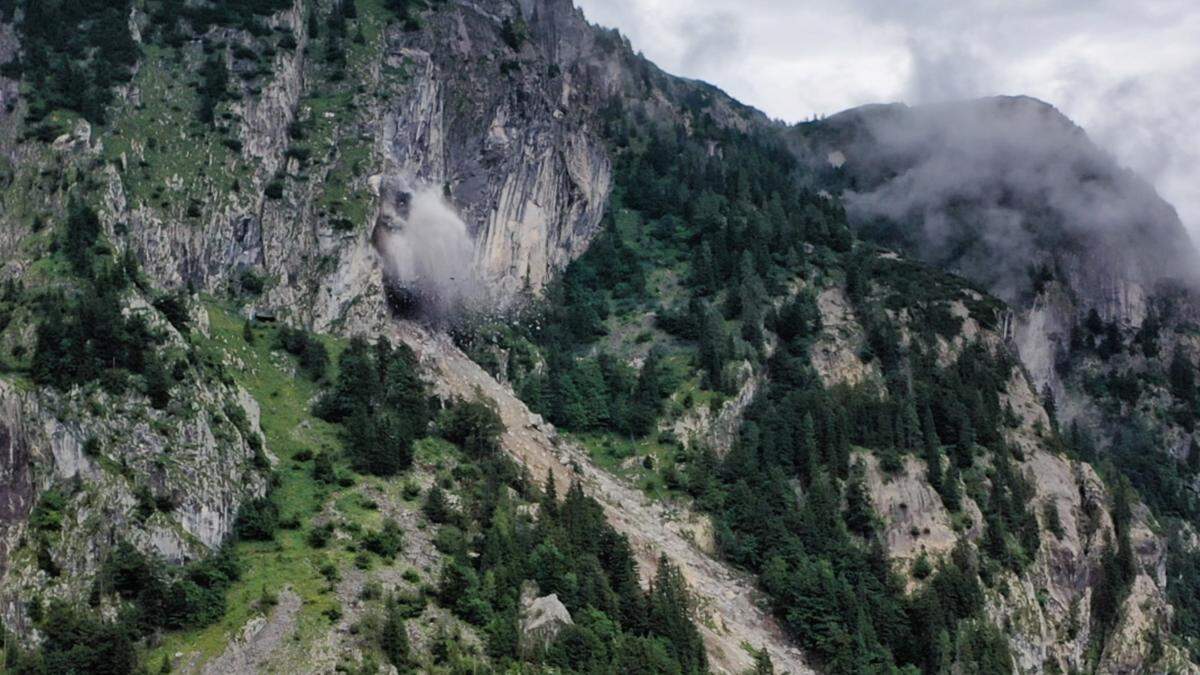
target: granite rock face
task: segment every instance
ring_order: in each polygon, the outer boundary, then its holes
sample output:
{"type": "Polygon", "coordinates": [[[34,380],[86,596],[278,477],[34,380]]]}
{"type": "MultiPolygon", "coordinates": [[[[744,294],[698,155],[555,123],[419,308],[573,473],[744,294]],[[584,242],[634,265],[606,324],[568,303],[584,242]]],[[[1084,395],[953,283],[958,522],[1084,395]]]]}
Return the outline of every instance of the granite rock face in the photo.
{"type": "MultiPolygon", "coordinates": [[[[640,57],[620,35],[589,25],[568,0],[452,0],[423,15],[423,30],[406,31],[389,15],[363,9],[364,38],[351,49],[344,71],[335,74],[308,19],[314,2],[295,0],[290,7],[263,19],[271,34],[294,37],[294,47],[262,50],[254,35],[223,26],[167,55],[146,49],[131,82],[122,86],[104,128],[79,120],[51,143],[30,142],[20,136],[24,104],[17,83],[0,75],[0,280],[26,278],[54,245],[37,223],[64,221],[72,195],[81,196],[97,211],[111,252],[136,258],[147,285],[124,299],[130,310],[146,311],[157,292],[186,288],[236,300],[247,312],[324,332],[384,334],[390,324],[387,267],[377,248],[380,228],[403,227],[413,191],[436,190],[467,225],[476,270],[494,307],[509,306],[537,292],[598,233],[613,181],[604,124],[634,110],[651,118],[675,121],[702,109],[719,123],[744,129],[767,119],[706,85],[671,78],[640,57]],[[211,127],[196,122],[192,93],[170,83],[190,77],[209,58],[222,59],[230,74],[229,90],[211,127]],[[505,24],[521,26],[519,35],[505,33],[505,24]]],[[[0,388],[0,605],[6,627],[27,629],[21,598],[48,581],[30,552],[29,515],[47,492],[64,496],[63,528],[37,537],[61,575],[50,593],[80,597],[109,548],[122,538],[175,562],[196,558],[227,539],[240,505],[266,490],[258,426],[255,400],[226,383],[190,383],[168,415],[136,397],[114,398],[90,388],[59,392],[2,380],[0,388]],[[239,430],[226,413],[240,405],[250,426],[239,430]],[[147,495],[164,508],[147,507],[147,495]]],[[[33,348],[33,317],[24,330],[4,332],[4,350],[33,348]]],[[[13,26],[0,23],[0,63],[20,52],[13,26]]],[[[136,41],[152,34],[149,17],[135,8],[129,20],[136,41]]],[[[188,348],[175,334],[172,348],[188,348]]],[[[33,283],[59,283],[39,275],[33,283]]]]}
{"type": "Polygon", "coordinates": [[[256,403],[243,391],[225,386],[197,386],[174,401],[172,411],[155,411],[140,397],[115,398],[102,392],[75,390],[66,394],[23,390],[5,381],[0,383],[0,614],[8,627],[26,630],[28,598],[47,593],[54,597],[85,597],[95,573],[116,541],[126,540],[175,564],[204,557],[228,538],[242,502],[266,491],[266,478],[255,465],[260,436],[256,403]],[[61,500],[59,525],[39,530],[30,521],[31,512],[49,503],[51,493],[61,500]]]}
{"type": "Polygon", "coordinates": [[[555,594],[537,597],[534,588],[523,588],[521,602],[520,641],[522,650],[532,653],[552,643],[562,629],[574,623],[569,612],[555,594]]]}

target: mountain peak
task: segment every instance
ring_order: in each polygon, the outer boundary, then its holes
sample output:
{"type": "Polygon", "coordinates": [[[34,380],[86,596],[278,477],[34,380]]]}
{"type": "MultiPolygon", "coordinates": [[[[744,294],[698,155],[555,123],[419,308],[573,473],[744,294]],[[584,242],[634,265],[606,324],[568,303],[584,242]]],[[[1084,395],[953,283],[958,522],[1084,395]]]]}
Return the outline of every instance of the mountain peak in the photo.
{"type": "Polygon", "coordinates": [[[1108,261],[1104,272],[1148,290],[1165,281],[1196,281],[1197,252],[1173,209],[1148,183],[1121,166],[1053,105],[1027,96],[1000,96],[910,107],[902,104],[863,106],[796,128],[802,155],[844,194],[850,215],[870,237],[982,282],[1008,300],[1016,300],[1030,289],[1028,268],[1044,265],[1082,272],[1095,260],[1108,261]],[[835,171],[823,165],[835,150],[845,159],[835,171]]]}

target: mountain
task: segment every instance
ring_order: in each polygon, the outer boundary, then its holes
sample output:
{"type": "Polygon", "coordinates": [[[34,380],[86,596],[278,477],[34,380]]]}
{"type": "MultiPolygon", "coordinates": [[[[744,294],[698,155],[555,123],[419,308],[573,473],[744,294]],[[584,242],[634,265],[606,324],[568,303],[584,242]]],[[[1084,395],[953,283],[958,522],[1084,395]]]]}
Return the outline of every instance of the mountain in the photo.
{"type": "Polygon", "coordinates": [[[910,108],[900,105],[854,109],[795,129],[807,161],[820,166],[846,192],[847,208],[865,236],[899,248],[986,285],[1011,303],[1030,299],[1039,268],[1046,268],[1079,292],[1087,308],[1096,307],[1102,314],[1139,325],[1147,310],[1147,299],[1162,284],[1195,286],[1197,252],[1172,207],[1139,177],[1120,167],[1081,130],[1050,105],[1025,97],[1004,97],[910,108]]]}
{"type": "MultiPolygon", "coordinates": [[[[1200,257],[1173,209],[1146,182],[1118,165],[1054,108],[1035,99],[1006,97],[919,107],[867,106],[794,128],[791,139],[804,161],[815,170],[814,183],[841,195],[859,235],[970,279],[1009,302],[1013,311],[1006,329],[1038,391],[1057,402],[1061,419],[1101,431],[1097,440],[1103,446],[1125,438],[1131,430],[1181,462],[1191,454],[1192,410],[1186,386],[1172,387],[1170,372],[1195,359],[1194,328],[1199,307],[1196,276],[1200,257]]],[[[1176,511],[1190,512],[1192,498],[1186,477],[1167,491],[1176,511]]],[[[1142,444],[1128,454],[1144,454],[1142,444]]]]}
{"type": "Polygon", "coordinates": [[[590,25],[569,0],[258,0],[43,3],[0,1],[0,588],[6,667],[16,672],[527,671],[590,672],[1195,671],[1200,633],[1195,364],[1199,348],[1193,291],[1196,253],[1170,206],[1048,105],[1028,99],[991,99],[929,107],[871,106],[788,128],[706,84],[662,73],[617,32],[590,25]]]}

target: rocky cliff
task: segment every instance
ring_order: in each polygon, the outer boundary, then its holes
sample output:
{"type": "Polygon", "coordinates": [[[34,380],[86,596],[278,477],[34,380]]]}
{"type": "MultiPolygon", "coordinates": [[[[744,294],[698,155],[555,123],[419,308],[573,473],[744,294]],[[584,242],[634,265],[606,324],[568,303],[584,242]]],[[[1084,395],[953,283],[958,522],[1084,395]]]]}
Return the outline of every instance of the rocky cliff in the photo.
{"type": "Polygon", "coordinates": [[[1155,444],[1178,460],[1186,460],[1193,436],[1191,424],[1161,412],[1180,406],[1163,385],[1169,361],[1177,354],[1194,368],[1200,358],[1194,347],[1196,321],[1200,313],[1200,256],[1172,207],[1147,184],[1091,142],[1086,133],[1050,105],[1027,97],[998,98],[914,107],[899,105],[865,106],[793,128],[789,137],[796,154],[814,171],[811,184],[841,194],[859,234],[975,281],[1010,303],[1015,311],[1004,336],[1012,340],[1037,392],[1055,399],[1064,427],[1073,421],[1104,430],[1097,442],[1107,447],[1125,423],[1112,417],[1114,410],[1152,432],[1155,444]],[[1123,398],[1095,382],[1120,379],[1138,380],[1123,398]]]}
{"type": "MultiPolygon", "coordinates": [[[[257,402],[221,369],[247,367],[244,363],[205,363],[196,351],[196,366],[185,374],[168,408],[159,411],[140,395],[113,395],[96,386],[60,393],[19,379],[0,382],[0,439],[3,443],[0,466],[0,501],[4,504],[0,524],[0,613],[10,630],[29,631],[29,602],[87,596],[95,574],[118,540],[128,540],[177,564],[206,557],[230,536],[239,507],[248,499],[266,493],[266,471],[274,459],[264,447],[257,402]]],[[[175,333],[176,345],[185,344],[175,333]]]]}
{"type": "MultiPolygon", "coordinates": [[[[561,491],[580,479],[618,532],[629,537],[646,582],[663,553],[691,583],[711,667],[733,673],[753,666],[758,649],[786,672],[805,672],[813,665],[765,609],[751,578],[725,561],[701,506],[679,494],[671,468],[644,470],[675,451],[709,448],[722,458],[744,441],[743,416],[771,386],[772,339],[758,351],[739,338],[730,395],[704,391],[708,405],[692,408],[700,378],[688,372],[652,438],[657,456],[629,481],[577,438],[559,434],[443,336],[394,319],[398,281],[387,238],[417,229],[414,195],[433,195],[463,222],[483,302],[490,308],[516,307],[535,297],[612,222],[629,214],[609,209],[618,171],[611,137],[623,132],[639,147],[659,127],[681,133],[751,132],[786,141],[804,165],[790,178],[843,198],[860,238],[893,248],[886,260],[920,259],[982,284],[958,290],[947,311],[957,330],[925,342],[919,320],[883,296],[873,298],[908,350],[927,350],[946,368],[971,344],[1020,355],[1001,396],[1017,473],[1029,484],[1039,528],[1037,552],[1022,570],[999,570],[986,589],[987,619],[1005,630],[1021,673],[1089,668],[1130,673],[1144,666],[1195,669],[1176,644],[1161,645],[1172,629],[1162,524],[1139,502],[1131,519],[1136,573],[1107,639],[1096,639],[1092,604],[1107,542],[1116,538],[1112,490],[1089,463],[1065,452],[1053,425],[1077,420],[1103,430],[1113,414],[1112,402],[1095,392],[1097,377],[1132,372],[1144,377],[1143,396],[1115,408],[1156,420],[1170,404],[1164,357],[1134,350],[1147,323],[1160,325],[1156,354],[1200,358],[1192,294],[1196,254],[1172,209],[1137,178],[1121,170],[1054,109],[1029,99],[1000,99],[927,108],[870,107],[786,130],[707,85],[667,76],[637,54],[620,34],[589,25],[569,0],[450,0],[419,11],[419,21],[400,21],[384,3],[361,1],[350,30],[330,18],[343,4],[297,0],[261,16],[261,31],[218,23],[167,49],[154,12],[135,2],[128,21],[142,54],[102,126],[61,111],[37,129],[24,128],[28,91],[0,75],[0,258],[5,279],[22,279],[29,290],[69,290],[77,283],[56,258],[74,200],[99,213],[103,256],[136,260],[145,278],[121,298],[127,313],[147,315],[178,364],[169,407],[160,411],[136,390],[115,395],[94,384],[59,391],[30,382],[28,356],[37,346],[35,301],[5,308],[0,340],[13,371],[0,378],[0,603],[5,627],[31,636],[30,598],[85,598],[102,562],[119,539],[178,563],[200,558],[227,539],[239,509],[277,481],[307,477],[313,448],[326,452],[337,437],[309,414],[314,393],[283,356],[236,334],[242,316],[334,335],[387,335],[407,343],[423,358],[440,395],[492,399],[508,429],[501,446],[533,476],[551,475],[561,491]],[[196,92],[178,83],[215,66],[229,77],[206,122],[196,118],[196,92]],[[1115,353],[1100,357],[1101,328],[1083,351],[1063,361],[1090,310],[1117,332],[1115,353]],[[166,290],[187,290],[194,338],[180,334],[154,304],[166,290]],[[993,302],[984,289],[1008,301],[1013,312],[985,317],[967,306],[993,302]],[[210,332],[208,310],[219,306],[240,313],[210,332]],[[272,409],[272,424],[260,423],[259,406],[272,409]]],[[[445,557],[400,483],[349,480],[312,518],[348,548],[379,510],[400,522],[410,546],[404,559],[367,572],[339,550],[324,577],[337,602],[315,592],[318,561],[295,534],[254,561],[287,581],[273,609],[237,590],[232,625],[161,647],[168,660],[190,672],[361,665],[370,649],[356,632],[375,617],[370,581],[399,592],[421,592],[445,557]]],[[[992,478],[984,459],[958,512],[948,511],[921,458],[905,455],[898,471],[884,467],[880,453],[857,447],[885,549],[909,593],[925,588],[917,563],[948,560],[959,540],[979,549],[986,531],[980,501],[992,478]]],[[[782,297],[812,292],[821,327],[812,337],[807,365],[830,392],[888,387],[866,318],[835,254],[805,244],[795,254],[802,268],[782,297]]],[[[411,640],[426,652],[453,630],[476,652],[480,637],[444,608],[427,607],[411,640]]],[[[446,479],[445,457],[430,451],[411,475],[417,492],[446,479]]],[[[1172,456],[1186,460],[1194,433],[1169,419],[1159,425],[1172,456]]],[[[0,63],[21,53],[15,24],[0,22],[0,63]]],[[[635,321],[649,338],[676,346],[647,312],[635,321]]],[[[305,490],[284,491],[294,519],[310,506],[305,490]]],[[[659,274],[654,281],[691,274],[691,263],[659,274]]],[[[728,141],[711,141],[706,156],[722,158],[728,141]]],[[[430,256],[412,237],[403,256],[430,256]]]]}
{"type": "MultiPolygon", "coordinates": [[[[1029,504],[1040,524],[1035,558],[1021,572],[1005,571],[986,593],[989,617],[1009,635],[1017,672],[1067,672],[1094,666],[1100,672],[1136,672],[1155,660],[1160,668],[1189,671],[1195,668],[1185,652],[1169,646],[1163,654],[1162,636],[1171,631],[1173,610],[1167,599],[1166,559],[1168,543],[1161,523],[1140,503],[1133,512],[1131,540],[1136,556],[1136,577],[1122,605],[1121,618],[1096,653],[1097,627],[1093,606],[1105,548],[1114,539],[1113,492],[1090,464],[1063,455],[1050,418],[1025,368],[1014,370],[999,399],[1010,417],[1004,437],[1017,459],[1016,470],[1030,486],[1029,504]]],[[[966,491],[960,511],[951,512],[931,482],[927,462],[907,456],[898,468],[885,469],[876,453],[862,452],[868,489],[893,564],[913,592],[928,582],[918,567],[949,558],[961,540],[984,547],[985,521],[981,506],[987,490],[966,491]]],[[[821,374],[829,386],[853,385],[872,375],[857,358],[867,337],[840,287],[834,286],[821,291],[822,332],[818,339],[821,374]]],[[[982,344],[1001,349],[1016,349],[1003,332],[981,326],[968,316],[953,342],[940,342],[940,359],[949,364],[970,344],[982,344]]],[[[987,482],[995,479],[989,467],[987,482]]]]}

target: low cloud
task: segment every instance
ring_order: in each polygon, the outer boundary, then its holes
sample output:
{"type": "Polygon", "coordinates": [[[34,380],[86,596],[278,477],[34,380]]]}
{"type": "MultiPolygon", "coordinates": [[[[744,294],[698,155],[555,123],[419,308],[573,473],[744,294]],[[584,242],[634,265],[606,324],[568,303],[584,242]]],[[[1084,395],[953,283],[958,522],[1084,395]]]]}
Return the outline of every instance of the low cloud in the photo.
{"type": "Polygon", "coordinates": [[[621,29],[645,54],[669,72],[708,81],[777,118],[795,122],[868,103],[900,101],[916,104],[998,94],[1026,94],[1055,104],[1120,161],[1145,176],[1178,208],[1183,222],[1200,235],[1200,119],[1193,111],[1200,109],[1200,14],[1191,0],[1150,0],[1143,2],[1060,0],[1038,3],[999,3],[977,0],[953,4],[924,0],[908,3],[862,0],[817,5],[786,0],[747,0],[739,6],[731,40],[720,32],[697,30],[696,17],[711,17],[728,11],[729,3],[718,0],[576,0],[592,20],[621,29]],[[709,35],[715,57],[697,55],[705,44],[697,35],[709,35]]]}
{"type": "Polygon", "coordinates": [[[1150,185],[1115,164],[1110,156],[1092,143],[1085,133],[1048,105],[1028,98],[1004,98],[879,111],[859,118],[860,142],[846,149],[848,170],[865,177],[867,189],[845,194],[848,210],[857,222],[867,224],[880,217],[899,226],[891,231],[897,239],[914,245],[923,257],[981,282],[1010,301],[1029,288],[1029,267],[1066,252],[1085,265],[1099,264],[1101,255],[1107,265],[1121,265],[1122,276],[1147,282],[1194,275],[1195,255],[1173,209],[1159,198],[1150,185]]]}

